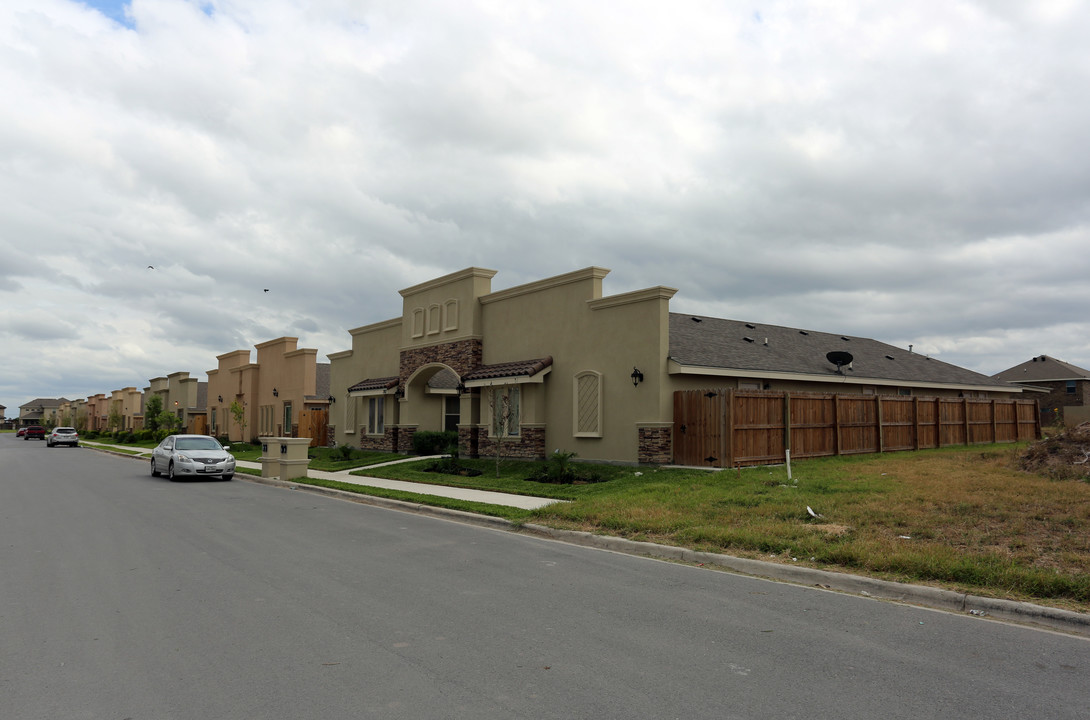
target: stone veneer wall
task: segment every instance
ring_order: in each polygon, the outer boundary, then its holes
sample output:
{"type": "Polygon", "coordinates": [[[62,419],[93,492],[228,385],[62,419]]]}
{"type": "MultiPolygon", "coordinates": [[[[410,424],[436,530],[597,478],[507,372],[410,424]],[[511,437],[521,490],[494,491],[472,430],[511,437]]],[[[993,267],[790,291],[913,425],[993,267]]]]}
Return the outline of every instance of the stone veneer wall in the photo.
{"type": "Polygon", "coordinates": [[[673,461],[672,438],[672,425],[638,426],[638,462],[642,464],[668,464],[673,461]]]}
{"type": "Polygon", "coordinates": [[[481,339],[470,339],[435,345],[412,348],[400,352],[400,382],[403,387],[409,377],[421,366],[431,363],[443,363],[455,371],[460,377],[482,365],[483,354],[481,339]]]}
{"type": "Polygon", "coordinates": [[[413,445],[412,441],[418,427],[414,425],[412,426],[402,426],[396,429],[394,437],[395,452],[406,454],[413,454],[413,445]]]}
{"type": "MultiPolygon", "coordinates": [[[[507,439],[503,443],[503,453],[504,457],[515,459],[539,460],[545,458],[545,428],[541,426],[530,426],[522,425],[520,429],[520,436],[507,439]]],[[[490,457],[496,454],[496,443],[485,427],[479,429],[478,450],[480,457],[490,457]]]]}
{"type": "Polygon", "coordinates": [[[390,452],[396,452],[399,433],[399,428],[393,427],[386,427],[383,436],[379,437],[373,435],[361,434],[359,440],[361,449],[390,452]]]}

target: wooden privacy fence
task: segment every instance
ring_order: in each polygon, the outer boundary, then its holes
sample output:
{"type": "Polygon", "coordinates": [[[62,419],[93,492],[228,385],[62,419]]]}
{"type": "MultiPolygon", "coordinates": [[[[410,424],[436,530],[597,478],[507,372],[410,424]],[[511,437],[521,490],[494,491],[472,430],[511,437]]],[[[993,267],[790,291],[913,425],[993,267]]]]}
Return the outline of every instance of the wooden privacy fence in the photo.
{"type": "Polygon", "coordinates": [[[787,449],[793,459],[824,456],[908,450],[1035,439],[1040,436],[1039,414],[1036,400],[947,398],[747,391],[715,389],[674,392],[673,462],[681,465],[727,467],[785,462],[787,449]]]}

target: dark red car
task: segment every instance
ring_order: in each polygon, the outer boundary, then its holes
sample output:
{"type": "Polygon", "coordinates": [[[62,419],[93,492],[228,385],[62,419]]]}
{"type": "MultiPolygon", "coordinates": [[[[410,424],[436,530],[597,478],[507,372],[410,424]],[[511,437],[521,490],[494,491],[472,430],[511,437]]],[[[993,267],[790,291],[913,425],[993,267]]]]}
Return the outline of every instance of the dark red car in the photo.
{"type": "Polygon", "coordinates": [[[24,437],[24,440],[36,439],[45,440],[46,432],[43,426],[29,426],[26,430],[24,437]]]}

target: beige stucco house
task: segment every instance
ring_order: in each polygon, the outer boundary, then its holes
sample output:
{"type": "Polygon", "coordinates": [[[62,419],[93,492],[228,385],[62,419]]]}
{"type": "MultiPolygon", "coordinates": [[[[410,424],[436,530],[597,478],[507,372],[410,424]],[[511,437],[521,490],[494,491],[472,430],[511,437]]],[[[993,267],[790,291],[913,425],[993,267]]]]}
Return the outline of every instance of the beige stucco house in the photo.
{"type": "Polygon", "coordinates": [[[248,440],[261,436],[316,437],[316,444],[326,444],[325,415],[329,403],[328,364],[317,362],[317,349],[297,348],[298,337],[281,337],[256,345],[256,362],[250,362],[250,350],[236,350],[217,356],[218,367],[208,371],[207,401],[208,413],[208,433],[234,440],[248,440]],[[242,410],[242,425],[237,421],[230,408],[235,401],[242,410]]]}
{"type": "Polygon", "coordinates": [[[143,396],[144,408],[152,397],[159,397],[161,401],[162,411],[172,413],[178,418],[179,426],[187,432],[202,434],[206,432],[207,420],[207,383],[200,381],[185,371],[178,371],[171,374],[150,379],[148,387],[144,387],[143,396]]]}
{"type": "Polygon", "coordinates": [[[491,455],[498,436],[505,441],[505,455],[538,459],[557,449],[576,452],[581,459],[633,463],[669,463],[672,453],[674,391],[688,389],[721,388],[968,397],[1006,397],[1021,391],[987,376],[866,338],[674,313],[669,308],[676,289],[659,286],[616,295],[604,295],[602,284],[609,270],[593,267],[494,292],[490,286],[496,271],[473,267],[401,290],[403,310],[401,316],[350,330],[351,349],[331,354],[331,434],[336,443],[392,451],[409,451],[415,432],[458,429],[460,451],[467,456],[491,455]],[[852,362],[837,367],[827,358],[830,351],[851,352],[852,362]]]}

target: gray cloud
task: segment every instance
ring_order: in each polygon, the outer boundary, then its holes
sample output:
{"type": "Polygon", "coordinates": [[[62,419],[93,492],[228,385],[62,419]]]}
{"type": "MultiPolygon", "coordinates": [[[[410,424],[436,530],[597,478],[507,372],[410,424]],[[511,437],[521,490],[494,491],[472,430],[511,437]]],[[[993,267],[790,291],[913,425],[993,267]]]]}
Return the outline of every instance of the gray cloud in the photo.
{"type": "Polygon", "coordinates": [[[0,402],[12,407],[33,396],[94,394],[178,370],[200,374],[215,366],[215,355],[288,334],[324,354],[348,348],[347,329],[399,315],[398,289],[474,264],[498,270],[496,289],[593,264],[612,268],[607,293],[658,285],[676,286],[675,310],[877,337],[991,374],[1042,352],[1090,368],[1087,276],[1090,272],[1090,170],[1078,152],[1090,139],[1090,103],[1074,90],[1087,85],[1090,11],[1071,3],[762,4],[759,13],[718,3],[600,5],[574,2],[486,4],[238,2],[201,7],[187,2],[133,3],[123,25],[77,2],[13,0],[0,9],[0,79],[8,95],[0,117],[0,325],[9,364],[0,386],[0,402]]]}

